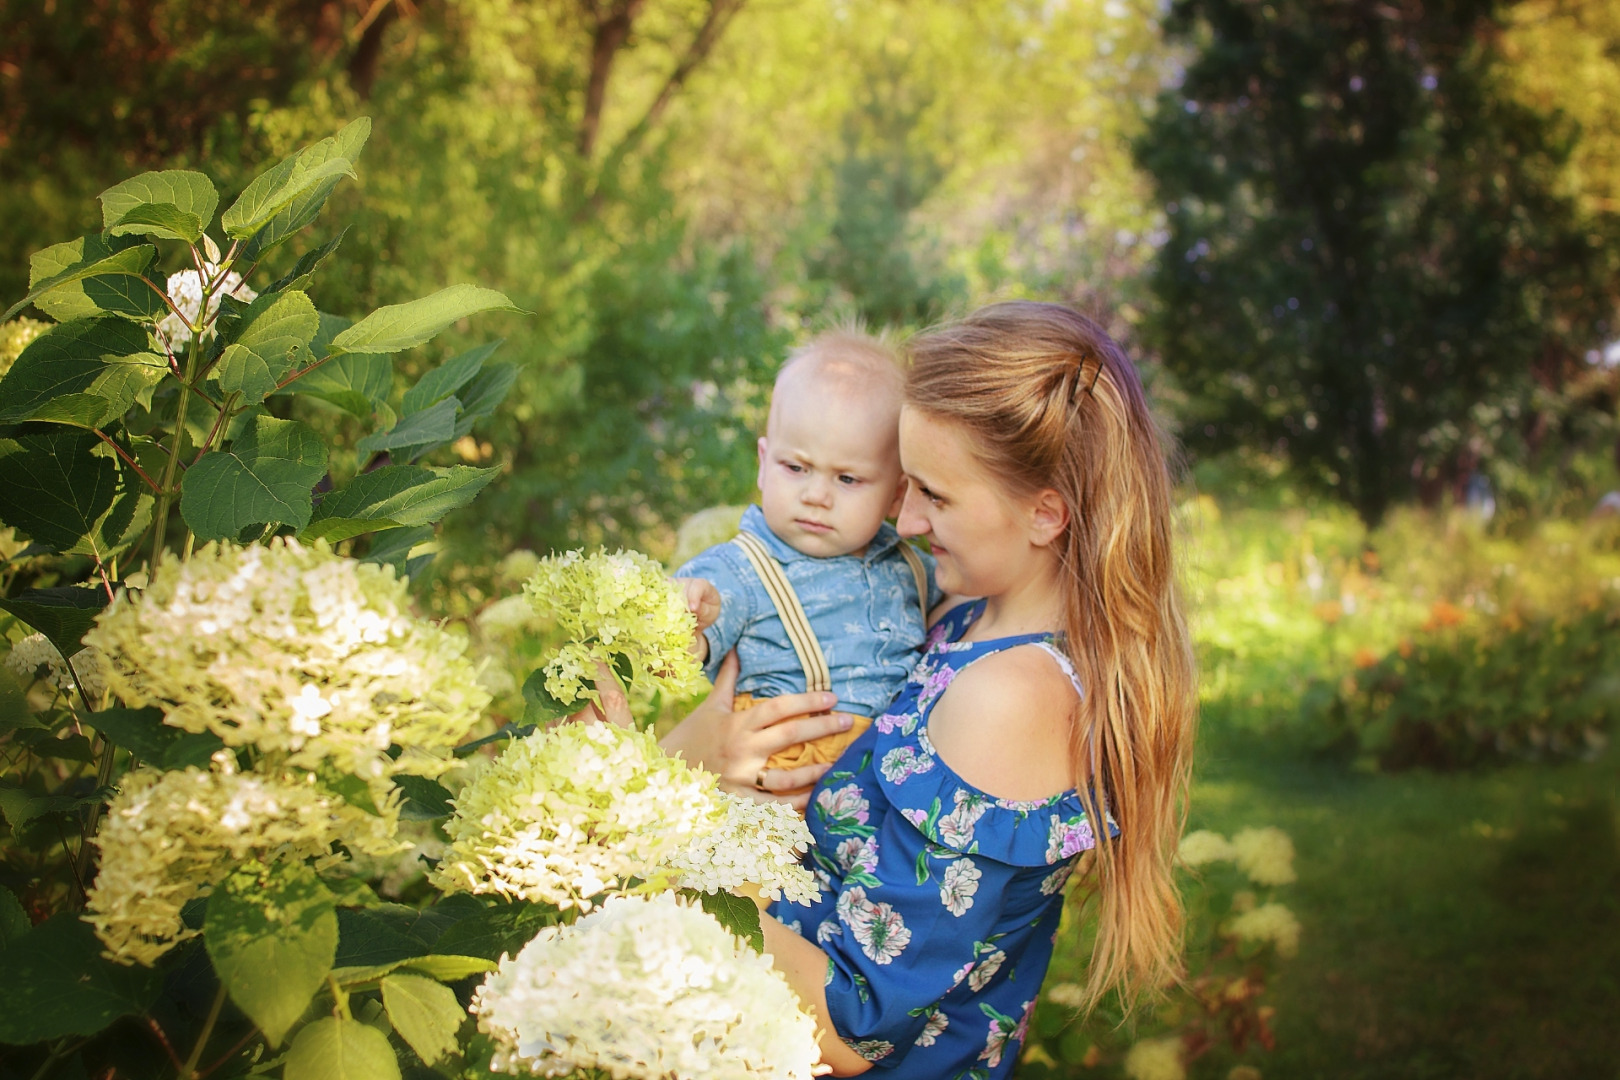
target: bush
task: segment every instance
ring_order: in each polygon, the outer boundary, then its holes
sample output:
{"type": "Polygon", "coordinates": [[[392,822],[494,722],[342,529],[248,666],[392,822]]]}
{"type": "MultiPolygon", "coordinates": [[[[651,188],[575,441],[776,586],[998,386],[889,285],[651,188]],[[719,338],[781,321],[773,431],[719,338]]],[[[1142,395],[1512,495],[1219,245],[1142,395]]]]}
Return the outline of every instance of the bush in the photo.
{"type": "Polygon", "coordinates": [[[1594,597],[1586,607],[1562,616],[1526,619],[1513,612],[1492,621],[1465,621],[1461,611],[1441,601],[1421,631],[1381,658],[1366,657],[1366,666],[1333,686],[1319,682],[1306,701],[1320,701],[1330,739],[1358,751],[1364,763],[1390,769],[1415,766],[1450,767],[1517,758],[1592,757],[1601,752],[1620,709],[1620,607],[1611,589],[1605,598],[1594,597]]]}

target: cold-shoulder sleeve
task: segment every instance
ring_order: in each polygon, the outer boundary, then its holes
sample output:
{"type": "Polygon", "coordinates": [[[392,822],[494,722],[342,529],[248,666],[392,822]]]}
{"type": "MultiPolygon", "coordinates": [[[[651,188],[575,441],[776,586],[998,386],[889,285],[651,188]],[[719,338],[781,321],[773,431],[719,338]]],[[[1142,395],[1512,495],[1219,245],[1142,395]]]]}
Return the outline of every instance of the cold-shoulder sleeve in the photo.
{"type": "MultiPolygon", "coordinates": [[[[1093,845],[1094,837],[1079,800],[1072,794],[1027,804],[995,799],[959,780],[937,755],[914,714],[879,716],[870,745],[872,774],[880,790],[871,793],[856,782],[821,787],[811,809],[832,845],[815,856],[832,862],[827,879],[839,882],[835,908],[815,929],[815,938],[829,956],[826,993],[831,1024],[848,1045],[879,1067],[895,1067],[911,1053],[923,1053],[951,1025],[981,1012],[990,1019],[986,1047],[994,1047],[999,1023],[1009,1038],[1018,1019],[974,1003],[984,990],[1017,978],[1015,957],[1023,955],[1033,935],[1054,933],[1056,916],[1051,900],[1068,876],[1075,855],[1093,845]],[[874,817],[868,793],[887,805],[874,817]]],[[[1034,1000],[1040,976],[1026,974],[1028,1002],[1034,1000]]]]}

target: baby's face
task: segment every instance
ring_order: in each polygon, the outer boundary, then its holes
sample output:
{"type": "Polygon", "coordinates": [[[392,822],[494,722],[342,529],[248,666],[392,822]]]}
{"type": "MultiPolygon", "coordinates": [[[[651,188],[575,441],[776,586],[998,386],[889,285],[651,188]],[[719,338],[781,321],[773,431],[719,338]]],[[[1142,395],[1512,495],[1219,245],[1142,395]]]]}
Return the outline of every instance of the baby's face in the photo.
{"type": "Polygon", "coordinates": [[[767,435],[759,439],[759,484],[765,521],[779,538],[805,555],[827,557],[864,552],[886,517],[897,511],[901,480],[898,452],[898,423],[891,410],[806,387],[788,400],[774,401],[767,435]]]}

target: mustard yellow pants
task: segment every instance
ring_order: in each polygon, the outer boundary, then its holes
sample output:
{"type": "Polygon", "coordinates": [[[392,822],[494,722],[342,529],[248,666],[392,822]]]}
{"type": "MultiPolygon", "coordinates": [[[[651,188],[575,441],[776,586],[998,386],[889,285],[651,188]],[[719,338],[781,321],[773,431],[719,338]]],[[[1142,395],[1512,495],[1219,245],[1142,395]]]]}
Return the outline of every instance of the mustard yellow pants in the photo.
{"type": "MultiPolygon", "coordinates": [[[[852,726],[848,731],[832,734],[789,747],[772,755],[765,764],[767,769],[788,769],[811,764],[830,764],[836,761],[843,752],[871,723],[870,718],[852,714],[841,714],[851,716],[852,726]]],[[[740,692],[735,695],[734,708],[739,710],[747,707],[757,700],[751,693],[740,692]]]]}

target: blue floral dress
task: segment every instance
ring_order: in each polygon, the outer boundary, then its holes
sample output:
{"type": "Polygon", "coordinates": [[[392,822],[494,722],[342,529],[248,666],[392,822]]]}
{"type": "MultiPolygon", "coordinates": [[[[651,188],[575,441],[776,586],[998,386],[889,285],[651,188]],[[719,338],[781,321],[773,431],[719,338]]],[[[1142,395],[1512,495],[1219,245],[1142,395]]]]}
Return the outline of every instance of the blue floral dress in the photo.
{"type": "Polygon", "coordinates": [[[951,610],[930,632],[922,657],[888,712],[878,717],[816,786],[806,818],[815,843],[806,859],[825,891],[811,908],[778,901],[771,913],[828,953],[827,1000],[832,1026],[857,1053],[897,1077],[986,1080],[1010,1075],[1049,962],[1062,906],[1062,889],[1081,853],[1096,843],[1091,824],[1074,790],[1033,802],[993,798],[959,778],[932,748],[926,724],[933,706],[960,671],[984,656],[1019,645],[1042,644],[1075,677],[1050,635],[1038,634],[970,642],[958,640],[983,610],[983,601],[951,610]]]}

